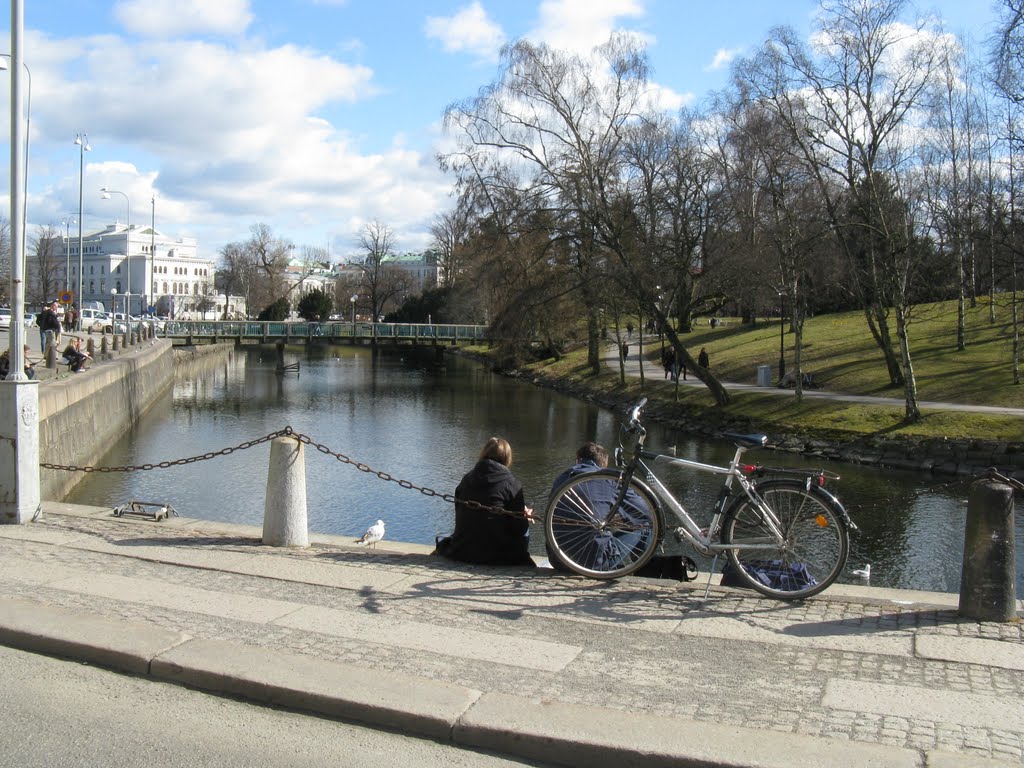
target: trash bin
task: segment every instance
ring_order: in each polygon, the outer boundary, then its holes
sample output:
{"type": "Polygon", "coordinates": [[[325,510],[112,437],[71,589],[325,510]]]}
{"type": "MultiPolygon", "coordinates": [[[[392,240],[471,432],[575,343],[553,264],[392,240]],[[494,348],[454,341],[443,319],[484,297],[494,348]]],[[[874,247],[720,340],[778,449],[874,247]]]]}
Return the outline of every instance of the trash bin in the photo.
{"type": "Polygon", "coordinates": [[[772,369],[771,365],[759,365],[757,369],[757,386],[762,387],[771,387],[772,377],[772,369]]]}

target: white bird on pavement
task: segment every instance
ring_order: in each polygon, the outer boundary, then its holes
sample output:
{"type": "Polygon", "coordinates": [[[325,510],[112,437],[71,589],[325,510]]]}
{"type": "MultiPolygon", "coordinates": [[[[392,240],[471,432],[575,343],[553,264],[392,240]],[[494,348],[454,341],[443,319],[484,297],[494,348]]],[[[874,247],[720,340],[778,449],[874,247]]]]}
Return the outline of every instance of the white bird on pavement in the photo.
{"type": "Polygon", "coordinates": [[[384,538],[385,532],[385,525],[383,520],[378,519],[375,524],[370,527],[355,543],[361,545],[368,545],[375,548],[375,544],[384,538]]]}
{"type": "Polygon", "coordinates": [[[853,575],[858,576],[864,579],[870,579],[871,571],[871,565],[867,563],[863,569],[856,569],[852,571],[853,575]]]}

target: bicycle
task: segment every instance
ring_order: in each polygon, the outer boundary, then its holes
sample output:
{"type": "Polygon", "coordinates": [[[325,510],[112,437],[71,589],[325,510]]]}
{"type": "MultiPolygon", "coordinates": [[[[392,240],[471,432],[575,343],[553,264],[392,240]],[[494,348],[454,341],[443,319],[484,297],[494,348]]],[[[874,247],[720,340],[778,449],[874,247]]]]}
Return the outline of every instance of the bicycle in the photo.
{"type": "Polygon", "coordinates": [[[616,467],[576,474],[553,491],[546,508],[545,531],[550,546],[571,571],[594,579],[614,579],[640,570],[663,545],[666,509],[677,521],[672,533],[703,555],[716,558],[724,552],[736,581],[770,597],[786,600],[802,599],[819,593],[836,581],[848,560],[850,530],[856,529],[840,501],[824,487],[827,480],[838,480],[840,476],[825,471],[765,467],[741,462],[746,450],[767,445],[768,438],[761,434],[725,434],[735,445],[735,455],[726,467],[644,450],[646,431],[640,421],[647,397],[628,409],[615,453],[616,467]],[[680,466],[724,476],[708,528],[703,531],[645,462],[680,466]],[[740,559],[751,552],[756,559],[740,559]]]}

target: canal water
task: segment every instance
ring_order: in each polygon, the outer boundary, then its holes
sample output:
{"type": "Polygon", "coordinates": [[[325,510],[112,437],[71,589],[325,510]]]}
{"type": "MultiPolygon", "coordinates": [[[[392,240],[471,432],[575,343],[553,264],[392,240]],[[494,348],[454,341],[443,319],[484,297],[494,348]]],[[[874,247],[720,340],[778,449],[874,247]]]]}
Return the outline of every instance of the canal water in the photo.
{"type": "MultiPolygon", "coordinates": [[[[542,512],[552,479],[571,462],[580,443],[594,439],[610,449],[617,443],[619,414],[513,379],[496,375],[470,361],[452,357],[437,358],[432,351],[383,351],[346,347],[288,348],[286,362],[299,362],[299,374],[276,375],[274,350],[266,348],[239,349],[228,358],[182,366],[173,387],[126,436],[95,462],[98,467],[155,464],[230,448],[288,426],[374,472],[367,472],[316,450],[305,450],[308,518],[310,531],[356,537],[378,518],[385,520],[389,539],[429,544],[454,525],[451,504],[378,477],[376,471],[438,493],[452,493],[490,435],[508,438],[514,450],[513,470],[523,483],[528,503],[542,512]]],[[[766,451],[747,455],[765,465],[822,466],[843,476],[830,488],[841,498],[860,530],[854,534],[849,571],[871,563],[871,585],[958,592],[968,484],[925,474],[834,463],[766,451]]],[[[92,473],[67,497],[69,502],[114,507],[132,500],[169,503],[184,517],[262,525],[270,443],[181,466],[125,473],[92,473]]],[[[713,463],[726,463],[731,456],[732,445],[650,425],[648,447],[713,463]]],[[[719,485],[717,476],[669,467],[660,475],[697,520],[705,521],[719,485]]],[[[1017,508],[1018,594],[1024,594],[1024,509],[1017,508]]],[[[544,552],[541,526],[532,532],[531,549],[544,552]]],[[[864,583],[849,573],[841,581],[864,583]]]]}

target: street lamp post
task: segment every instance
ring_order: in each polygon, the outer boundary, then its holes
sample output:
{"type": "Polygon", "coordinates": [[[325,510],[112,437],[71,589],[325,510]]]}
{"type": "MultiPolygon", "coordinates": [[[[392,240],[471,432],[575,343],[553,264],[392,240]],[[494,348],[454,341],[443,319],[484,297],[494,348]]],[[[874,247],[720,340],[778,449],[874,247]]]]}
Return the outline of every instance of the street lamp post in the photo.
{"type": "Polygon", "coordinates": [[[78,280],[77,303],[78,312],[77,323],[77,330],[82,331],[82,315],[81,311],[84,299],[84,272],[83,257],[84,253],[83,236],[83,191],[84,169],[84,151],[91,151],[91,147],[88,142],[88,134],[79,132],[76,136],[74,143],[80,147],[80,172],[79,195],[78,236],[79,245],[78,250],[79,257],[78,262],[78,280]]]}
{"type": "Polygon", "coordinates": [[[352,309],[352,316],[353,336],[355,332],[356,313],[355,315],[356,300],[358,299],[358,295],[353,294],[350,298],[351,305],[352,309]]]}
{"type": "Polygon", "coordinates": [[[151,239],[150,262],[150,275],[147,284],[147,315],[150,310],[155,308],[156,291],[155,270],[155,193],[151,198],[151,239]]]}
{"type": "Polygon", "coordinates": [[[779,380],[780,386],[785,375],[784,337],[785,309],[785,302],[786,294],[783,290],[779,292],[780,302],[780,346],[779,369],[779,380]]]}
{"type": "MultiPolygon", "coordinates": [[[[27,91],[25,133],[23,195],[22,224],[22,253],[23,259],[27,259],[27,250],[25,246],[27,230],[27,206],[28,194],[27,190],[31,131],[31,116],[32,82],[31,71],[26,62],[21,63],[27,75],[27,91]]],[[[12,58],[10,54],[0,54],[0,72],[9,69],[8,61],[12,58]]],[[[23,270],[27,280],[27,268],[23,270]]]]}
{"type": "Polygon", "coordinates": [[[71,288],[70,281],[70,225],[76,221],[73,217],[62,219],[62,223],[65,227],[65,234],[64,247],[66,254],[65,287],[65,292],[70,292],[71,288]]]}
{"type": "Polygon", "coordinates": [[[130,259],[131,253],[131,211],[130,200],[127,194],[121,191],[110,189],[106,187],[102,187],[100,191],[103,199],[110,199],[112,194],[118,194],[125,198],[127,206],[127,223],[125,253],[125,259],[127,266],[126,289],[126,304],[125,309],[126,323],[130,314],[131,278],[131,263],[130,259]]]}

